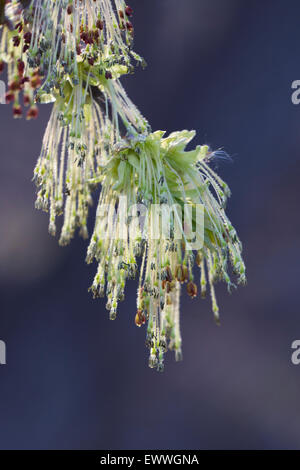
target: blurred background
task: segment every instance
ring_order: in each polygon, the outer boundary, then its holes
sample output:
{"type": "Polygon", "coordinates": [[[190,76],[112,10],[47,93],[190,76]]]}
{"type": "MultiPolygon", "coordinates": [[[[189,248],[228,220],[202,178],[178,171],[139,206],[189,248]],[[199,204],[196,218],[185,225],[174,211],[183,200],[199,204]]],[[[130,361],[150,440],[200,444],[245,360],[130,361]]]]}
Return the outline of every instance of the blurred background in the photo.
{"type": "Polygon", "coordinates": [[[88,291],[97,266],[84,264],[87,244],[78,238],[67,248],[61,248],[48,233],[48,216],[34,209],[35,191],[31,178],[50,110],[48,106],[40,106],[40,117],[36,122],[13,121],[10,108],[0,105],[1,139],[0,207],[0,338],[7,343],[7,366],[0,366],[0,449],[300,449],[300,368],[291,364],[291,343],[300,337],[299,287],[300,254],[299,245],[300,107],[291,103],[291,83],[300,78],[299,33],[300,4],[298,0],[184,0],[129,0],[135,11],[136,49],[147,59],[148,68],[124,79],[129,95],[156,129],[172,130],[197,129],[195,144],[209,143],[214,149],[222,147],[232,156],[233,162],[219,162],[218,172],[230,184],[233,195],[227,210],[244,243],[244,254],[248,269],[248,284],[229,295],[222,284],[217,288],[222,324],[221,328],[216,327],[212,318],[210,301],[192,300],[183,295],[181,310],[184,362],[175,364],[173,353],[168,353],[164,375],[147,368],[148,353],[144,346],[145,330],[135,327],[135,282],[128,283],[126,302],[121,304],[117,321],[109,322],[104,300],[93,301],[88,291]]]}

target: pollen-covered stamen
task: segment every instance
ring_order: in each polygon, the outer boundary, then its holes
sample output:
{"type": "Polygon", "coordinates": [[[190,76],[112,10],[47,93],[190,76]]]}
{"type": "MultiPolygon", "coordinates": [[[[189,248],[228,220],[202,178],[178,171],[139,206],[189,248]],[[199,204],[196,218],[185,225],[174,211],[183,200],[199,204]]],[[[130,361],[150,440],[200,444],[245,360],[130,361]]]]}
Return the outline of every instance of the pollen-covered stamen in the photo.
{"type": "Polygon", "coordinates": [[[14,101],[15,97],[14,93],[10,92],[7,92],[5,96],[6,104],[9,104],[14,101]]]}
{"type": "Polygon", "coordinates": [[[12,42],[13,40],[13,45],[14,47],[18,47],[20,45],[21,41],[21,40],[20,36],[17,35],[13,37],[12,42]]]}
{"type": "Polygon", "coordinates": [[[26,115],[26,119],[28,120],[32,119],[36,119],[38,116],[38,110],[37,106],[31,106],[26,115]]]}
{"type": "Polygon", "coordinates": [[[144,312],[139,310],[137,313],[135,318],[135,322],[136,326],[140,327],[146,323],[146,317],[144,313],[144,312]]]}
{"type": "Polygon", "coordinates": [[[28,52],[28,62],[30,67],[39,66],[47,72],[44,88],[46,92],[55,88],[56,84],[68,77],[75,83],[79,82],[87,73],[86,67],[92,67],[90,76],[98,77],[101,82],[101,70],[110,74],[109,78],[127,73],[131,70],[131,58],[142,64],[143,59],[131,50],[131,33],[133,28],[129,20],[125,30],[118,25],[119,10],[125,13],[126,7],[124,0],[101,0],[97,1],[87,0],[83,2],[76,0],[65,5],[61,2],[54,2],[37,0],[32,2],[33,19],[31,31],[24,32],[25,45],[30,44],[28,52]]]}
{"type": "Polygon", "coordinates": [[[129,17],[131,17],[133,14],[133,9],[129,6],[127,6],[125,10],[126,15],[129,17]]]}
{"type": "Polygon", "coordinates": [[[197,294],[198,290],[197,286],[194,282],[190,281],[187,285],[187,292],[190,297],[193,298],[197,297],[197,294]]]}
{"type": "Polygon", "coordinates": [[[22,117],[22,110],[21,106],[16,104],[13,108],[13,114],[14,118],[18,118],[22,117]]]}
{"type": "Polygon", "coordinates": [[[64,221],[60,238],[60,243],[65,246],[73,237],[77,227],[84,238],[88,237],[87,228],[87,221],[88,211],[92,201],[92,192],[95,186],[94,180],[98,177],[97,170],[107,159],[105,147],[106,143],[110,141],[109,126],[99,106],[88,93],[84,94],[79,84],[74,89],[64,90],[67,101],[66,106],[61,100],[55,104],[44,138],[41,155],[36,166],[34,176],[38,189],[36,207],[45,210],[50,210],[50,217],[49,230],[51,234],[56,234],[56,217],[63,213],[64,221]],[[104,136],[100,141],[99,136],[104,136]]]}

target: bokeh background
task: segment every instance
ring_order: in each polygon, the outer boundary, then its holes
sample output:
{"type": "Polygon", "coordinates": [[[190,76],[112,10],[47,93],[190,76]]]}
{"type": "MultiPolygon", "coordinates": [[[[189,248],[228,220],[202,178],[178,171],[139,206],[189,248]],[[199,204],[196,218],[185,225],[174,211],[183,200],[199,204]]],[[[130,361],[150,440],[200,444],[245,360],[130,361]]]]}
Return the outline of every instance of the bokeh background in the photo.
{"type": "Polygon", "coordinates": [[[31,179],[50,109],[47,105],[40,108],[40,119],[35,122],[13,121],[9,107],[0,106],[1,163],[0,180],[0,337],[7,345],[7,366],[0,366],[0,449],[300,449],[300,368],[291,364],[291,342],[300,338],[299,277],[300,108],[291,103],[291,82],[300,78],[299,0],[267,0],[130,0],[135,11],[136,48],[147,60],[149,68],[123,80],[129,94],[152,124],[153,129],[180,130],[184,128],[198,130],[195,144],[208,143],[214,148],[222,147],[232,156],[233,162],[220,162],[218,170],[234,192],[227,210],[244,243],[244,254],[248,269],[248,284],[229,296],[224,286],[217,288],[223,327],[217,328],[213,321],[209,301],[182,299],[182,323],[184,362],[176,364],[172,353],[167,354],[165,374],[159,374],[147,368],[148,353],[144,347],[145,331],[135,328],[135,283],[131,282],[116,322],[109,322],[104,300],[93,301],[87,291],[97,266],[86,266],[84,261],[87,244],[78,238],[68,248],[61,248],[47,232],[48,216],[34,209],[34,187],[31,179]]]}

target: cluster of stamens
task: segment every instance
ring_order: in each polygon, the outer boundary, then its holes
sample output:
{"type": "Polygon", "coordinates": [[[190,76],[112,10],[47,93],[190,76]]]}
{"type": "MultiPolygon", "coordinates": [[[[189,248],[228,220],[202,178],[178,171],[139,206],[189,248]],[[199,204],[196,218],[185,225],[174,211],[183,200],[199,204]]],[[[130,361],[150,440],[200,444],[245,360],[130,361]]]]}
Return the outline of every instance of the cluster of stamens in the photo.
{"type": "Polygon", "coordinates": [[[126,281],[138,278],[137,305],[134,320],[138,328],[147,324],[146,344],[150,351],[149,366],[163,371],[165,351],[174,350],[177,361],[182,357],[180,325],[180,296],[183,285],[192,300],[198,296],[195,270],[200,267],[200,291],[203,298],[209,286],[215,320],[219,324],[219,313],[214,286],[217,281],[226,281],[229,290],[233,286],[228,273],[230,263],[240,283],[245,282],[245,268],[241,254],[242,246],[225,212],[225,206],[230,193],[228,187],[212,169],[210,163],[215,154],[205,145],[190,151],[185,149],[196,133],[187,131],[175,132],[167,137],[160,131],[153,133],[147,121],[128,97],[120,81],[120,77],[133,71],[132,61],[144,65],[143,59],[132,50],[133,41],[132,8],[122,0],[34,0],[27,2],[13,0],[5,4],[0,50],[0,74],[7,68],[8,80],[7,103],[13,103],[13,113],[16,118],[23,116],[19,93],[23,92],[23,104],[29,107],[26,116],[28,120],[38,116],[37,103],[54,102],[52,113],[44,136],[41,153],[34,171],[34,179],[37,189],[36,207],[50,213],[49,232],[55,236],[58,231],[57,218],[64,215],[59,237],[60,245],[68,244],[78,229],[81,236],[88,238],[88,219],[95,189],[100,188],[95,222],[87,253],[86,263],[96,261],[98,268],[90,290],[95,298],[107,296],[106,306],[111,320],[116,319],[119,301],[124,300],[126,281]],[[167,219],[168,229],[157,235],[157,228],[163,226],[167,219]],[[199,206],[202,210],[202,221],[199,229],[197,215],[199,206]],[[141,223],[140,210],[144,211],[141,223]]]}

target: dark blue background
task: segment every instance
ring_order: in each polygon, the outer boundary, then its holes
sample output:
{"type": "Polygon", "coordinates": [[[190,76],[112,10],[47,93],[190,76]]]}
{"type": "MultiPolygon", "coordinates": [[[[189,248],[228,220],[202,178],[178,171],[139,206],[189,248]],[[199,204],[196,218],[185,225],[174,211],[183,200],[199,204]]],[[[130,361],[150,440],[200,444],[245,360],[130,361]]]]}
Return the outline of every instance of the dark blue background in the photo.
{"type": "Polygon", "coordinates": [[[13,121],[9,107],[0,106],[1,135],[0,208],[0,339],[7,342],[7,366],[0,366],[0,449],[259,449],[300,448],[300,368],[291,364],[291,342],[300,337],[299,284],[299,248],[300,108],[291,104],[291,82],[300,78],[300,3],[296,0],[130,0],[135,12],[136,48],[147,60],[149,68],[123,80],[129,94],[155,129],[180,130],[184,128],[198,130],[195,144],[208,143],[214,148],[222,147],[233,156],[233,163],[220,163],[219,172],[231,186],[233,196],[227,210],[244,243],[244,253],[248,269],[248,285],[229,296],[222,285],[217,290],[222,318],[222,328],[214,326],[209,301],[181,299],[184,363],[175,364],[172,353],[168,355],[165,373],[161,375],[148,369],[144,330],[135,328],[135,283],[131,282],[116,322],[109,322],[104,301],[93,301],[88,292],[96,267],[84,264],[86,243],[77,238],[68,248],[60,248],[47,232],[48,216],[34,210],[34,188],[31,178],[50,108],[43,106],[37,122],[13,121]]]}

